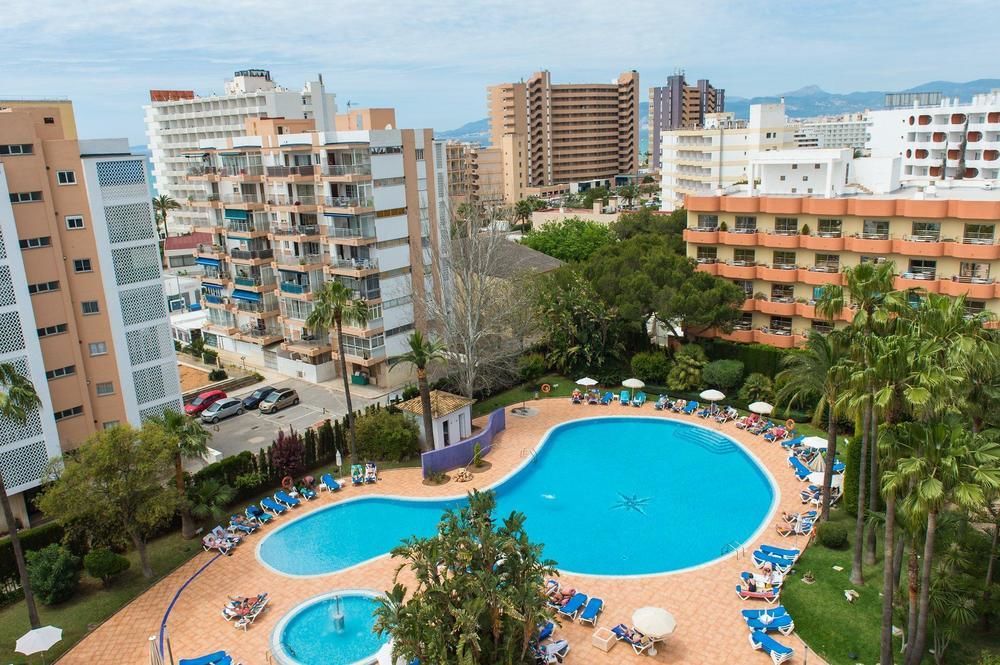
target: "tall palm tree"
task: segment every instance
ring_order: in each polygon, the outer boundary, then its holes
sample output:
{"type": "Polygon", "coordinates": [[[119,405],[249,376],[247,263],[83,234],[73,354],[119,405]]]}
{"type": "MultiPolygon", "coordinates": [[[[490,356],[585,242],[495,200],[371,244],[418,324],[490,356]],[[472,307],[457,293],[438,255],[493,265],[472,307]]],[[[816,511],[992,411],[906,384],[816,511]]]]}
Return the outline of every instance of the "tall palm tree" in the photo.
{"type": "Polygon", "coordinates": [[[186,540],[195,536],[195,527],[192,517],[190,503],[187,499],[183,466],[184,460],[203,457],[208,451],[208,443],[211,439],[211,433],[200,425],[196,420],[172,410],[167,410],[159,417],[152,419],[165,431],[168,436],[176,440],[175,471],[175,483],[180,501],[180,510],[182,522],[182,535],[186,540]]]}
{"type": "Polygon", "coordinates": [[[167,267],[165,253],[165,240],[168,236],[167,220],[169,211],[180,209],[180,204],[174,199],[168,195],[163,194],[155,197],[152,200],[159,238],[159,246],[161,257],[161,263],[163,267],[167,267]]]}
{"type": "Polygon", "coordinates": [[[843,362],[847,354],[846,337],[842,332],[834,331],[827,335],[815,332],[809,334],[805,348],[785,357],[782,364],[784,369],[776,377],[781,387],[777,396],[778,402],[789,406],[816,403],[812,424],[819,426],[822,420],[823,413],[827,412],[827,445],[822,492],[822,519],[828,519],[831,499],[832,472],[836,457],[837,441],[836,431],[837,415],[837,400],[844,381],[844,371],[843,362]]]}
{"type": "Polygon", "coordinates": [[[438,341],[426,338],[421,331],[416,330],[408,337],[409,351],[391,360],[390,367],[400,363],[412,363],[416,368],[418,387],[420,392],[425,438],[424,445],[426,450],[434,450],[433,418],[429,387],[427,379],[427,367],[432,363],[445,358],[446,349],[444,345],[438,341]]]}
{"type": "Polygon", "coordinates": [[[350,379],[348,375],[344,347],[343,324],[362,326],[366,326],[369,316],[369,308],[365,300],[354,297],[354,292],[339,281],[329,281],[315,294],[313,308],[305,323],[312,331],[335,329],[337,340],[337,350],[345,394],[352,463],[357,463],[356,452],[356,437],[353,408],[350,391],[350,379]]]}
{"type": "MultiPolygon", "coordinates": [[[[5,363],[0,365],[0,419],[6,419],[22,425],[27,421],[28,414],[40,405],[40,400],[31,381],[18,373],[12,365],[5,363]]],[[[0,503],[8,530],[25,600],[30,624],[33,629],[41,626],[30,583],[17,527],[9,501],[1,467],[0,468],[0,503]]]]}

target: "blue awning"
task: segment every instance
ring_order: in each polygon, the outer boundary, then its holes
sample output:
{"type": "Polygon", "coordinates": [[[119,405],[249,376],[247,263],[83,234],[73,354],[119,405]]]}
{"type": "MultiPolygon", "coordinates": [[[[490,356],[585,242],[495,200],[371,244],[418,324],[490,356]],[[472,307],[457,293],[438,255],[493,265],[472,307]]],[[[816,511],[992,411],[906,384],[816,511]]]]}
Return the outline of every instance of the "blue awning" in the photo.
{"type": "Polygon", "coordinates": [[[221,293],[223,290],[223,286],[215,284],[203,283],[202,288],[203,291],[210,291],[216,293],[221,293]]]}
{"type": "Polygon", "coordinates": [[[220,260],[206,257],[196,257],[196,264],[210,267],[219,268],[221,263],[220,260]]]}
{"type": "Polygon", "coordinates": [[[232,298],[251,302],[259,302],[261,299],[261,294],[258,293],[240,290],[234,290],[231,295],[232,298]]]}
{"type": "Polygon", "coordinates": [[[243,210],[238,210],[224,209],[224,215],[225,219],[240,220],[244,221],[248,219],[248,212],[243,210]]]}
{"type": "Polygon", "coordinates": [[[324,212],[324,216],[329,217],[342,217],[347,218],[354,217],[354,215],[341,213],[324,212]]]}

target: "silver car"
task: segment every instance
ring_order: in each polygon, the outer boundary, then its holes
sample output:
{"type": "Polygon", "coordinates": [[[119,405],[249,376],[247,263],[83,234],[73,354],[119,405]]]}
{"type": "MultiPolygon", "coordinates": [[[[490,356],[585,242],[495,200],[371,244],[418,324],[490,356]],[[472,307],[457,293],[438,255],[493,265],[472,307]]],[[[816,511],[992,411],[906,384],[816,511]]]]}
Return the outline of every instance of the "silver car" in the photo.
{"type": "Polygon", "coordinates": [[[201,415],[201,420],[206,423],[216,423],[221,420],[234,415],[240,415],[244,413],[244,408],[241,400],[233,398],[225,398],[215,402],[206,409],[201,415]]]}

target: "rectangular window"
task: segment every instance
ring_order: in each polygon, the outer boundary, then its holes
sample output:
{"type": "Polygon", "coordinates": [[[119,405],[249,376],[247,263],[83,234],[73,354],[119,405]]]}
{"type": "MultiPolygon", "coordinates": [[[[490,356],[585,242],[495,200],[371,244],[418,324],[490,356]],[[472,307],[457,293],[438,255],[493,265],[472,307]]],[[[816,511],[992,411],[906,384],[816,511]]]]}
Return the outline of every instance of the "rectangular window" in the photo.
{"type": "Polygon", "coordinates": [[[938,242],[940,239],[940,223],[934,222],[918,222],[916,221],[912,223],[912,231],[911,240],[921,242],[938,242]]]}
{"type": "Polygon", "coordinates": [[[786,180],[786,176],[785,175],[781,175],[779,179],[783,182],[786,180]]]}
{"type": "Polygon", "coordinates": [[[790,317],[772,316],[770,320],[770,330],[772,333],[783,334],[791,334],[792,321],[790,317]]]}
{"type": "Polygon", "coordinates": [[[81,405],[70,408],[54,412],[54,419],[57,421],[81,415],[83,412],[83,407],[81,405]]]}
{"type": "Polygon", "coordinates": [[[889,220],[879,220],[865,219],[863,223],[862,238],[867,239],[887,240],[889,237],[889,220]]]}
{"type": "Polygon", "coordinates": [[[969,317],[977,316],[986,312],[986,305],[985,301],[973,301],[967,300],[965,304],[965,315],[969,317]]]}
{"type": "Polygon", "coordinates": [[[119,425],[119,420],[114,420],[112,421],[107,421],[102,424],[103,429],[107,430],[115,427],[119,425]]]}
{"type": "Polygon", "coordinates": [[[819,163],[815,163],[817,164],[814,164],[814,169],[818,170],[819,168],[820,170],[821,166],[819,163]]]}
{"type": "Polygon", "coordinates": [[[14,204],[32,202],[37,202],[42,200],[42,191],[31,191],[29,192],[13,192],[9,194],[10,203],[14,204]]]}
{"type": "Polygon", "coordinates": [[[394,177],[390,178],[386,178],[378,179],[373,180],[373,186],[377,188],[383,187],[400,185],[405,184],[405,177],[394,177]]]}
{"type": "Polygon", "coordinates": [[[42,293],[59,290],[60,286],[59,281],[51,281],[47,282],[43,282],[34,284],[29,284],[28,287],[29,294],[33,295],[37,293],[42,293]]]}
{"type": "Polygon", "coordinates": [[[416,160],[424,160],[424,149],[422,148],[417,148],[419,149],[415,149],[415,156],[416,160]]]}
{"type": "Polygon", "coordinates": [[[28,155],[33,154],[33,144],[10,144],[8,145],[0,145],[0,156],[28,155]]]}
{"type": "Polygon", "coordinates": [[[43,237],[29,238],[19,240],[19,245],[21,249],[31,249],[51,246],[51,237],[47,236],[43,237]]]}
{"type": "Polygon", "coordinates": [[[811,325],[811,330],[821,334],[827,334],[833,331],[833,326],[831,322],[823,320],[812,320],[811,325]]]}
{"type": "Polygon", "coordinates": [[[734,330],[751,330],[753,323],[753,314],[749,312],[745,312],[741,314],[740,319],[733,323],[734,330]]]}
{"type": "Polygon", "coordinates": [[[936,276],[936,260],[920,259],[911,259],[909,263],[909,272],[903,276],[914,279],[934,279],[936,276]]]}
{"type": "Polygon", "coordinates": [[[77,184],[77,183],[74,171],[57,171],[57,183],[60,185],[73,185],[77,184]]]}
{"type": "Polygon", "coordinates": [[[802,181],[804,182],[808,181],[808,177],[807,175],[803,175],[802,177],[802,181]]]}
{"type": "Polygon", "coordinates": [[[820,218],[818,221],[818,236],[826,238],[839,238],[842,234],[842,220],[838,219],[828,219],[820,218]]]}
{"type": "Polygon", "coordinates": [[[773,267],[780,269],[793,269],[797,267],[796,262],[796,253],[788,251],[773,251],[773,267]]]}
{"type": "Polygon", "coordinates": [[[787,217],[775,217],[775,234],[780,235],[798,235],[799,231],[797,218],[787,217]]]}
{"type": "Polygon", "coordinates": [[[752,266],[756,264],[755,255],[755,249],[738,248],[734,250],[734,256],[733,265],[740,266],[752,266]]]}
{"type": "Polygon", "coordinates": [[[798,168],[798,164],[792,164],[791,166],[792,170],[797,170],[798,168]]]}
{"type": "Polygon", "coordinates": [[[814,271],[833,273],[839,272],[840,268],[839,262],[840,256],[835,254],[816,253],[815,258],[814,267],[814,271]]]}
{"type": "Polygon", "coordinates": [[[716,230],[718,227],[718,216],[716,215],[698,214],[698,228],[702,230],[716,230]]]}
{"type": "Polygon", "coordinates": [[[735,216],[735,233],[743,233],[747,234],[752,233],[756,233],[757,225],[757,220],[755,216],[735,216]]]}
{"type": "Polygon", "coordinates": [[[97,396],[106,396],[114,394],[115,391],[113,382],[100,382],[96,384],[96,392],[97,396]]]}
{"type": "Polygon", "coordinates": [[[56,325],[37,328],[36,331],[39,338],[42,338],[67,333],[68,327],[66,323],[56,325]]]}
{"type": "Polygon", "coordinates": [[[788,303],[794,302],[794,286],[789,284],[772,284],[771,291],[771,299],[773,302],[788,303]]]}
{"type": "Polygon", "coordinates": [[[95,300],[93,301],[83,301],[81,304],[83,316],[92,315],[100,313],[99,302],[95,300]]]}
{"type": "Polygon", "coordinates": [[[76,374],[76,370],[75,365],[66,366],[45,372],[46,379],[51,380],[73,375],[76,374]]]}
{"type": "Polygon", "coordinates": [[[749,299],[753,297],[753,280],[733,280],[734,284],[742,289],[744,293],[745,298],[749,299]]]}
{"type": "Polygon", "coordinates": [[[966,262],[960,262],[959,281],[987,283],[990,281],[990,263],[966,262]]]}
{"type": "Polygon", "coordinates": [[[697,263],[717,263],[717,248],[713,246],[699,246],[697,249],[697,263]]]}
{"type": "Polygon", "coordinates": [[[64,217],[65,219],[66,229],[72,230],[83,229],[85,226],[83,217],[78,215],[64,217]]]}
{"type": "Polygon", "coordinates": [[[106,342],[95,342],[88,344],[89,354],[91,357],[104,355],[108,354],[106,342]]]}
{"type": "Polygon", "coordinates": [[[74,271],[78,273],[83,273],[92,272],[92,265],[90,259],[75,259],[73,262],[74,267],[74,271]]]}
{"type": "Polygon", "coordinates": [[[993,244],[995,225],[991,224],[966,224],[963,238],[963,242],[969,244],[993,244]]]}
{"type": "Polygon", "coordinates": [[[47,116],[43,118],[43,123],[46,124],[55,124],[55,120],[54,117],[47,116]]]}
{"type": "Polygon", "coordinates": [[[384,210],[377,210],[374,215],[378,218],[382,218],[393,217],[407,214],[407,210],[406,206],[401,208],[397,208],[384,210]]]}

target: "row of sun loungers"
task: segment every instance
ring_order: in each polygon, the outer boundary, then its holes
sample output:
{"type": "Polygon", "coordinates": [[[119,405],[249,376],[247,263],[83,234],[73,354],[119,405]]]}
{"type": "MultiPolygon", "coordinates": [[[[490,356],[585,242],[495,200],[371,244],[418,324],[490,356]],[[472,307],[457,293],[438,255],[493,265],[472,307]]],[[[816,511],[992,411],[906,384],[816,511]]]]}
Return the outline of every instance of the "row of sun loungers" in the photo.
{"type": "MultiPolygon", "coordinates": [[[[742,584],[736,586],[737,594],[744,600],[763,600],[773,607],[741,610],[741,616],[749,631],[749,642],[752,648],[766,653],[775,665],[788,661],[792,658],[794,650],[768,635],[773,632],[788,637],[795,629],[794,621],[782,605],[775,605],[779,599],[783,577],[789,572],[801,554],[801,550],[762,544],[752,555],[754,566],[765,571],[764,577],[758,577],[755,573],[745,572],[741,574],[742,584]]],[[[785,521],[797,519],[802,515],[782,515],[785,521]]]]}
{"type": "Polygon", "coordinates": [[[352,484],[357,485],[374,483],[378,480],[377,471],[377,465],[373,462],[369,462],[363,465],[359,464],[352,465],[351,474],[352,472],[352,484]]]}
{"type": "Polygon", "coordinates": [[[219,651],[199,657],[190,659],[180,659],[177,665],[233,665],[234,662],[231,656],[224,651],[219,651]]]}
{"type": "Polygon", "coordinates": [[[557,609],[558,613],[571,619],[595,626],[598,618],[604,607],[604,601],[597,597],[590,597],[573,589],[562,590],[559,581],[552,579],[546,582],[545,592],[549,599],[549,605],[557,609]]]}

